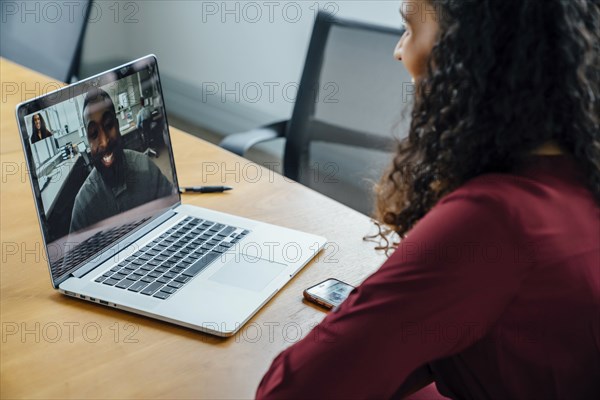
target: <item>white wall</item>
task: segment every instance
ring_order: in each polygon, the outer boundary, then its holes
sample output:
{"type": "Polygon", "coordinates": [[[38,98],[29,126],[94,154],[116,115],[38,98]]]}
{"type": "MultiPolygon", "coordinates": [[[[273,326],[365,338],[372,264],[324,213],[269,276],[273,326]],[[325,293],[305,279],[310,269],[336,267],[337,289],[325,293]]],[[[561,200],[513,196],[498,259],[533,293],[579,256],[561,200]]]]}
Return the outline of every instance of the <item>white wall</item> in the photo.
{"type": "Polygon", "coordinates": [[[320,6],[339,16],[396,27],[400,25],[399,0],[380,1],[227,1],[153,0],[149,1],[121,1],[117,8],[114,1],[97,1],[95,18],[89,25],[83,52],[83,70],[90,72],[151,53],[158,56],[168,110],[206,127],[227,132],[246,129],[274,120],[288,118],[291,114],[296,85],[301,75],[316,10],[320,6]]]}

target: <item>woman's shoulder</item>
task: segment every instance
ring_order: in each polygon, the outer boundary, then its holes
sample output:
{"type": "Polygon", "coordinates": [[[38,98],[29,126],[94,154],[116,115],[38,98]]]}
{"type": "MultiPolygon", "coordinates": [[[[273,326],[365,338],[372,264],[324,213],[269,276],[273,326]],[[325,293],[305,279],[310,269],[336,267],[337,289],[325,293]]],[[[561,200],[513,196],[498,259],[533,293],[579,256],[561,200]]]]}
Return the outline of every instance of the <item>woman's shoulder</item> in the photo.
{"type": "Polygon", "coordinates": [[[453,207],[469,215],[474,213],[478,215],[487,214],[496,215],[496,221],[504,220],[505,223],[518,223],[522,228],[524,225],[540,227],[550,224],[565,226],[572,225],[569,219],[578,221],[579,225],[588,223],[585,221],[597,221],[600,214],[600,206],[585,181],[573,166],[558,159],[547,158],[515,173],[493,173],[483,174],[472,179],[441,199],[438,203],[440,207],[451,204],[462,207],[453,207]],[[568,219],[565,215],[565,210],[571,210],[568,219]]]}
{"type": "Polygon", "coordinates": [[[497,200],[512,203],[526,201],[524,200],[546,202],[551,199],[573,201],[578,197],[589,199],[593,197],[586,184],[585,177],[575,160],[571,156],[565,155],[557,156],[534,156],[527,160],[520,168],[513,172],[501,173],[488,173],[480,175],[468,181],[447,196],[447,201],[461,197],[476,197],[493,198],[497,200]]]}
{"type": "Polygon", "coordinates": [[[531,192],[532,187],[532,183],[520,176],[511,174],[490,173],[481,175],[471,179],[441,199],[439,204],[464,200],[465,201],[472,201],[496,203],[510,203],[514,201],[516,197],[521,197],[526,192],[531,192]]]}

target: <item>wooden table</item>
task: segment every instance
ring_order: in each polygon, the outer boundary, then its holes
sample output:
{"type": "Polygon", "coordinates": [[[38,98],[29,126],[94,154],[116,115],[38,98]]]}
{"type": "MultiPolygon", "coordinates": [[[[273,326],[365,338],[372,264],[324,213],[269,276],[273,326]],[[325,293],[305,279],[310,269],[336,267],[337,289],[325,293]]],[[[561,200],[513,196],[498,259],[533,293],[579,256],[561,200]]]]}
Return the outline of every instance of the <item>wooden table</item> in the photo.
{"type": "Polygon", "coordinates": [[[362,237],[374,229],[368,218],[326,197],[195,137],[175,129],[171,129],[178,174],[182,185],[195,184],[205,177],[208,184],[234,185],[235,190],[224,194],[183,196],[185,202],[325,236],[331,243],[233,337],[222,339],[177,326],[67,297],[52,289],[15,117],[16,104],[60,85],[39,74],[2,59],[0,63],[0,75],[2,86],[0,148],[2,172],[0,196],[1,251],[0,316],[2,327],[0,358],[0,398],[252,398],[263,374],[279,352],[308,333],[325,315],[321,310],[303,302],[301,290],[326,278],[335,277],[356,285],[381,265],[385,256],[374,251],[372,243],[363,242],[362,237]]]}

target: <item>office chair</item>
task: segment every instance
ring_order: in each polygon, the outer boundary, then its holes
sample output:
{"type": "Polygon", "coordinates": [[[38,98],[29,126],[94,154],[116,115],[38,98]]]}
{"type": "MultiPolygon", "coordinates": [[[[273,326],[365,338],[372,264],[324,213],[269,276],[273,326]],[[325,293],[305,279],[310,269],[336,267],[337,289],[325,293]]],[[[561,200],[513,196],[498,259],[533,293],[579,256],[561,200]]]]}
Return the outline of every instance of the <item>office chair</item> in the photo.
{"type": "Polygon", "coordinates": [[[69,2],[68,7],[64,3],[45,0],[33,2],[18,2],[1,0],[2,14],[2,22],[0,30],[0,56],[8,59],[58,80],[62,82],[70,83],[78,71],[84,35],[91,8],[92,0],[76,0],[69,2]]]}
{"type": "Polygon", "coordinates": [[[226,136],[220,144],[221,147],[243,156],[247,153],[257,153],[252,146],[268,156],[283,146],[283,174],[365,214],[372,213],[372,184],[378,180],[384,169],[390,162],[397,138],[404,136],[407,126],[403,111],[409,107],[412,90],[411,78],[400,63],[393,59],[392,53],[403,30],[336,18],[324,12],[319,12],[316,19],[291,119],[274,123],[251,131],[226,136]]]}

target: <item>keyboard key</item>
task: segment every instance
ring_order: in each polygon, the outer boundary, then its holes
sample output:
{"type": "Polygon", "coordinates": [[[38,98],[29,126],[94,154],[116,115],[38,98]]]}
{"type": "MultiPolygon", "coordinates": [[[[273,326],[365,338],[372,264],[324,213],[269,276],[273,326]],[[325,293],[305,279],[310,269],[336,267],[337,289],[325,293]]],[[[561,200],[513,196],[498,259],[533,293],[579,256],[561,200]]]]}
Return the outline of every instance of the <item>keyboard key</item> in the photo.
{"type": "Polygon", "coordinates": [[[124,289],[127,288],[137,281],[129,279],[124,279],[114,286],[116,287],[124,289]]]}
{"type": "Polygon", "coordinates": [[[154,281],[155,279],[151,277],[147,276],[146,276],[142,278],[141,279],[142,282],[150,283],[154,281]]]}
{"type": "Polygon", "coordinates": [[[102,283],[110,286],[114,286],[117,282],[118,284],[119,280],[111,278],[107,279],[102,283]]]}
{"type": "Polygon", "coordinates": [[[182,275],[180,275],[174,279],[174,281],[182,283],[187,283],[187,282],[192,279],[188,276],[182,275]]]}
{"type": "Polygon", "coordinates": [[[169,282],[168,285],[170,287],[172,287],[176,289],[181,288],[183,285],[184,284],[176,281],[171,281],[173,282],[169,282]]]}
{"type": "Polygon", "coordinates": [[[171,294],[175,293],[177,289],[173,287],[166,286],[161,289],[161,292],[165,292],[169,294],[171,294]]]}
{"type": "Polygon", "coordinates": [[[145,264],[145,265],[140,266],[140,270],[141,269],[145,271],[150,271],[154,269],[154,266],[149,264],[145,264]]]}
{"type": "Polygon", "coordinates": [[[163,284],[159,282],[154,282],[146,287],[145,289],[141,291],[141,293],[147,295],[151,295],[153,294],[159,289],[163,286],[163,284]]]}
{"type": "Polygon", "coordinates": [[[195,263],[183,272],[182,275],[190,276],[191,277],[195,276],[217,258],[219,257],[219,253],[209,253],[195,263]]]}
{"type": "Polygon", "coordinates": [[[171,294],[167,293],[161,291],[154,294],[153,298],[154,297],[161,299],[167,299],[170,295],[171,294]]]}
{"type": "Polygon", "coordinates": [[[148,276],[153,278],[157,278],[161,276],[161,273],[153,271],[149,273],[148,276]]]}
{"type": "Polygon", "coordinates": [[[171,279],[176,277],[177,275],[177,273],[172,272],[168,272],[163,275],[166,279],[167,278],[171,279]]]}
{"type": "Polygon", "coordinates": [[[160,265],[167,268],[170,268],[176,265],[177,263],[177,261],[172,259],[170,259],[165,261],[160,265]]]}
{"type": "Polygon", "coordinates": [[[98,277],[95,281],[96,282],[101,282],[107,279],[107,277],[103,276],[98,277]]]}
{"type": "Polygon", "coordinates": [[[171,281],[171,278],[165,277],[163,276],[159,278],[158,277],[157,282],[159,282],[165,284],[171,281]]]}
{"type": "Polygon", "coordinates": [[[228,226],[220,232],[223,235],[228,235],[235,231],[235,228],[230,226],[228,226]]]}
{"type": "Polygon", "coordinates": [[[142,281],[138,281],[129,287],[128,290],[135,292],[138,292],[145,288],[148,284],[148,283],[142,281]]]}
{"type": "Polygon", "coordinates": [[[164,273],[168,271],[169,269],[169,268],[162,266],[158,267],[153,270],[156,272],[164,273]]]}

